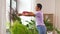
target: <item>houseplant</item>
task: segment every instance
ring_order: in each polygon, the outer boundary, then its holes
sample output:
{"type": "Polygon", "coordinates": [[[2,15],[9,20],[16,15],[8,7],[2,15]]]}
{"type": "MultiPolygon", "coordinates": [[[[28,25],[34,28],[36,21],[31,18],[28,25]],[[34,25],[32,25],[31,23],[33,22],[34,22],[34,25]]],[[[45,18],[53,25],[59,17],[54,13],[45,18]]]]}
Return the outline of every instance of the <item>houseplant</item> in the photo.
{"type": "Polygon", "coordinates": [[[46,26],[47,30],[47,34],[53,34],[53,24],[48,21],[50,19],[48,18],[43,20],[45,21],[44,22],[46,26]]]}
{"type": "Polygon", "coordinates": [[[47,28],[47,31],[53,31],[53,24],[48,21],[49,18],[48,18],[44,20],[44,22],[47,28]]]}

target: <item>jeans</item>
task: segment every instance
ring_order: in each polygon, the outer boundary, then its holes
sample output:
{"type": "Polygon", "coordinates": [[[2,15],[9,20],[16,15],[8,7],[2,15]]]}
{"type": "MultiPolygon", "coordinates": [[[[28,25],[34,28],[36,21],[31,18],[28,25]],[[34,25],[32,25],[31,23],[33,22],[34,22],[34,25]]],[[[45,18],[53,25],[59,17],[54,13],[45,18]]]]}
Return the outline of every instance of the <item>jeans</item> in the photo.
{"type": "Polygon", "coordinates": [[[37,26],[38,34],[46,34],[46,28],[47,27],[40,25],[37,26]]]}

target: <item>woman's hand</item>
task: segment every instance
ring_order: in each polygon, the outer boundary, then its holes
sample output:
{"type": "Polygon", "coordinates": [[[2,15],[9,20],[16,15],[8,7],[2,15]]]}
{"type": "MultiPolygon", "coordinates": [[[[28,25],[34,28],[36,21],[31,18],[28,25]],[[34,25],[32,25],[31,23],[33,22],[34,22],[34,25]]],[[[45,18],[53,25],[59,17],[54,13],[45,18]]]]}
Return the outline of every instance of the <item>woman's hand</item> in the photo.
{"type": "Polygon", "coordinates": [[[31,12],[23,12],[23,15],[26,16],[35,16],[35,14],[31,12]]]}
{"type": "Polygon", "coordinates": [[[26,12],[26,11],[21,14],[24,16],[28,16],[29,14],[29,12],[26,12]]]}

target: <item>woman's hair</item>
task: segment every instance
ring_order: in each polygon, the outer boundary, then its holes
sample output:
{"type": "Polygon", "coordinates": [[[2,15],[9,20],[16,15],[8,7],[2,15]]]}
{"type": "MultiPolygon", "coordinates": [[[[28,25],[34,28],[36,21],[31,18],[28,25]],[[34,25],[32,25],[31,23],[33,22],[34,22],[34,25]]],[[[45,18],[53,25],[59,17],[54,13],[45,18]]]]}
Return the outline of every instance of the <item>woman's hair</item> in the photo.
{"type": "Polygon", "coordinates": [[[40,10],[42,9],[42,5],[39,3],[38,2],[37,7],[41,9],[40,10]]]}

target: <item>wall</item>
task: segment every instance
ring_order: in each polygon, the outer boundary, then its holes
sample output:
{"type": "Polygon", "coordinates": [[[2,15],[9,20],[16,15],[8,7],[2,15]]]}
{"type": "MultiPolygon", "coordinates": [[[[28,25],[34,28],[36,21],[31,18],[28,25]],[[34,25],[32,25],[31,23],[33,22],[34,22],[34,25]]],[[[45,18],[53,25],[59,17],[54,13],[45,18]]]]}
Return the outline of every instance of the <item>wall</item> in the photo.
{"type": "Polygon", "coordinates": [[[5,12],[7,11],[5,10],[6,8],[5,9],[6,5],[5,1],[7,0],[0,0],[0,34],[6,34],[5,23],[7,22],[5,21],[6,19],[5,20],[6,16],[5,18],[6,14],[5,12]]]}
{"type": "Polygon", "coordinates": [[[59,30],[60,28],[60,0],[56,0],[56,9],[55,7],[56,11],[56,24],[54,24],[58,26],[56,26],[59,30]]]}

